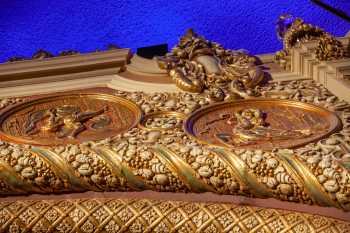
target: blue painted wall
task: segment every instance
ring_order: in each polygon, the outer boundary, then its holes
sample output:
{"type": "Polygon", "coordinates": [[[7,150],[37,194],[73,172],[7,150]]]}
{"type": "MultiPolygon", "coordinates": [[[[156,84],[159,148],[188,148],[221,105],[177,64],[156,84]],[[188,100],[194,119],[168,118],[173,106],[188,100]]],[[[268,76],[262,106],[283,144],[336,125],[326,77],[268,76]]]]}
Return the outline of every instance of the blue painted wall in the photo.
{"type": "MultiPolygon", "coordinates": [[[[274,25],[278,16],[284,13],[289,13],[303,18],[307,21],[321,26],[330,32],[338,36],[344,35],[350,28],[350,24],[313,4],[308,0],[233,0],[229,1],[217,0],[200,0],[184,1],[156,0],[125,1],[117,0],[31,0],[0,0],[0,61],[3,61],[9,57],[19,55],[29,56],[40,48],[56,53],[63,50],[72,49],[87,52],[105,48],[107,44],[114,43],[122,47],[134,48],[166,42],[172,47],[177,42],[177,38],[188,28],[191,27],[211,40],[215,40],[229,48],[244,48],[254,53],[263,53],[274,52],[282,47],[276,37],[274,25]]],[[[350,14],[350,0],[324,0],[337,7],[350,14]]]]}

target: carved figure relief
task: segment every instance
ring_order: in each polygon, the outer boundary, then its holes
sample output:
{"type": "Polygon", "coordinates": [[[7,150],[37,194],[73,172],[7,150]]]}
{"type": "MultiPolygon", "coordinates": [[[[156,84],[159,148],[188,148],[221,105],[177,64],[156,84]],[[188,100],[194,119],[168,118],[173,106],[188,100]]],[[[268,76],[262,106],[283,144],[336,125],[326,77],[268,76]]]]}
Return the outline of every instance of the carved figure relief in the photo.
{"type": "Polygon", "coordinates": [[[51,132],[56,134],[58,138],[62,138],[66,137],[71,138],[76,138],[77,135],[85,130],[88,130],[86,123],[90,120],[96,120],[90,127],[92,129],[102,129],[108,126],[111,122],[111,118],[107,115],[103,114],[105,110],[109,111],[107,108],[96,111],[92,111],[88,110],[84,112],[81,111],[80,107],[73,105],[64,105],[54,108],[45,110],[41,110],[30,114],[24,124],[24,132],[28,135],[34,135],[43,131],[51,132]],[[37,127],[37,124],[41,121],[46,121],[39,127],[37,127]]]}
{"type": "MultiPolygon", "coordinates": [[[[3,165],[0,182],[0,195],[97,191],[112,191],[151,190],[161,192],[210,192],[228,195],[239,195],[262,198],[274,198],[279,200],[314,205],[335,207],[346,211],[350,211],[349,190],[349,172],[347,167],[349,155],[350,125],[349,103],[338,99],[327,90],[311,79],[285,82],[272,82],[257,89],[265,97],[274,97],[275,99],[254,99],[214,104],[203,95],[184,93],[151,93],[118,91],[112,92],[100,88],[98,93],[113,93],[113,95],[97,94],[67,94],[62,96],[46,97],[20,101],[7,100],[1,111],[1,139],[49,146],[30,146],[6,142],[0,139],[0,161],[3,165]],[[26,134],[23,126],[34,112],[49,110],[55,111],[66,104],[76,111],[69,111],[68,117],[76,116],[85,128],[74,136],[69,137],[72,132],[68,130],[64,137],[58,137],[60,130],[51,132],[40,128],[48,124],[49,117],[37,122],[34,136],[26,134]],[[105,114],[112,122],[100,121],[101,130],[93,129],[94,123],[105,114]],[[85,120],[77,116],[86,112],[93,113],[85,120]],[[145,114],[140,121],[139,109],[132,103],[137,103],[145,114]],[[51,146],[50,142],[64,144],[51,146]],[[296,147],[292,150],[278,149],[296,147]],[[121,125],[130,128],[124,131],[121,125]],[[185,120],[185,128],[180,127],[185,120]],[[71,144],[76,141],[85,143],[71,144]],[[132,127],[135,121],[138,127],[132,127]],[[95,138],[87,141],[88,137],[95,138]]],[[[97,90],[84,90],[85,93],[97,90]]],[[[59,127],[67,127],[64,123],[59,127]]]]}
{"type": "MultiPolygon", "coordinates": [[[[115,90],[112,95],[98,94],[72,94],[39,98],[21,103],[2,101],[0,116],[0,159],[2,174],[0,181],[0,195],[97,191],[113,191],[150,190],[162,192],[210,192],[229,195],[241,195],[260,198],[274,198],[285,201],[339,208],[350,211],[348,161],[349,157],[350,125],[349,104],[338,99],[325,88],[310,80],[303,80],[283,82],[273,82],[262,85],[264,73],[256,58],[241,51],[226,50],[216,43],[206,40],[189,30],[171,53],[159,60],[159,65],[166,69],[181,90],[202,94],[183,93],[158,93],[130,92],[115,90]],[[42,145],[37,148],[15,143],[42,145]],[[245,97],[250,100],[226,101],[245,97]],[[251,99],[257,96],[276,99],[251,99]],[[142,121],[140,108],[145,114],[142,121]],[[323,106],[329,110],[308,103],[323,106]],[[332,111],[337,112],[342,121],[332,111]],[[296,148],[291,151],[283,148],[296,148]],[[225,100],[226,102],[210,105],[225,100]],[[1,140],[16,142],[10,143],[1,140]]],[[[322,54],[330,55],[328,45],[329,41],[322,43],[322,54]]],[[[291,43],[300,37],[291,35],[291,43]]]]}
{"type": "Polygon", "coordinates": [[[247,100],[221,104],[203,109],[192,115],[186,122],[186,129],[189,134],[206,143],[224,146],[258,149],[289,148],[305,144],[309,142],[323,137],[341,126],[337,116],[324,109],[314,106],[291,101],[261,99],[259,100],[247,100]]]}
{"type": "MultiPolygon", "coordinates": [[[[324,132],[324,127],[317,124],[315,126],[309,125],[309,128],[305,129],[283,129],[283,127],[279,128],[280,127],[273,128],[270,124],[266,122],[267,114],[259,109],[245,109],[234,113],[234,115],[227,120],[227,124],[235,126],[232,131],[232,135],[224,134],[217,134],[216,137],[224,143],[231,139],[235,145],[244,145],[252,143],[256,143],[258,141],[273,140],[277,140],[298,139],[305,138],[312,135],[316,133],[316,131],[320,132],[324,132]]],[[[309,119],[313,119],[312,117],[309,119]]]]}
{"type": "Polygon", "coordinates": [[[131,102],[118,97],[100,94],[95,95],[83,94],[78,95],[65,95],[40,99],[21,104],[14,108],[3,114],[1,121],[1,133],[4,139],[9,139],[13,141],[27,143],[45,145],[51,145],[82,142],[81,141],[102,139],[122,132],[137,124],[141,116],[141,113],[137,106],[131,102]]]}

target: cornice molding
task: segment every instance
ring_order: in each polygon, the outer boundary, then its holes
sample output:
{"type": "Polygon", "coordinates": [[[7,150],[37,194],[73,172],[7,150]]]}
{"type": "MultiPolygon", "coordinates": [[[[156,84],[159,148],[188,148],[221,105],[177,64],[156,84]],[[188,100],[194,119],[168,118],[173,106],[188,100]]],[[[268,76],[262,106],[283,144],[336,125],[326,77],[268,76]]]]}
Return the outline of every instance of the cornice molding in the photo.
{"type": "Polygon", "coordinates": [[[0,83],[0,98],[6,97],[35,95],[40,94],[44,94],[52,92],[58,92],[100,87],[108,87],[112,89],[124,91],[142,91],[146,93],[158,92],[161,90],[167,92],[181,92],[174,84],[145,82],[129,79],[116,74],[102,75],[96,75],[95,77],[90,73],[91,77],[82,77],[80,73],[77,77],[65,77],[60,80],[56,76],[47,78],[43,78],[39,80],[34,79],[24,80],[29,82],[24,85],[24,83],[21,79],[20,84],[15,86],[16,82],[0,83]],[[5,86],[10,83],[13,86],[5,86]]]}
{"type": "MultiPolygon", "coordinates": [[[[345,58],[336,60],[328,61],[319,61],[316,57],[315,50],[319,43],[312,41],[303,43],[298,47],[291,49],[291,55],[290,59],[291,63],[291,73],[295,75],[299,79],[312,79],[322,84],[339,98],[350,102],[350,82],[348,78],[347,78],[350,73],[350,58],[345,58]]],[[[350,37],[343,37],[341,38],[337,38],[345,47],[349,46],[350,42],[350,37]]]]}
{"type": "MultiPolygon", "coordinates": [[[[59,77],[63,77],[66,75],[70,75],[75,74],[76,78],[85,77],[93,75],[95,76],[101,73],[103,74],[110,73],[118,73],[120,69],[126,65],[131,56],[130,49],[115,49],[113,50],[83,54],[78,54],[66,56],[61,56],[36,60],[25,60],[0,64],[0,82],[18,81],[19,80],[46,78],[52,76],[59,77]]],[[[19,85],[20,81],[15,84],[19,85]]]]}

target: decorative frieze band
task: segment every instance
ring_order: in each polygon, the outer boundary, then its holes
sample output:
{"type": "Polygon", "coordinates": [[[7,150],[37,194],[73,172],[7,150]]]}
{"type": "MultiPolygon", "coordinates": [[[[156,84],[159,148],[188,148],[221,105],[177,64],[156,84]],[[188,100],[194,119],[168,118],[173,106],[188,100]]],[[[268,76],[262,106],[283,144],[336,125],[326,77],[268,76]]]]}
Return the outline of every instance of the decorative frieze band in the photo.
{"type": "Polygon", "coordinates": [[[181,232],[185,233],[196,232],[212,233],[231,232],[280,232],[318,232],[345,233],[350,231],[350,223],[330,218],[298,212],[293,212],[274,209],[245,206],[238,206],[230,204],[182,202],[178,201],[165,201],[142,199],[94,199],[46,200],[9,201],[0,202],[0,232],[68,232],[96,233],[101,232],[105,233],[126,232],[134,233],[149,232],[181,232]]]}

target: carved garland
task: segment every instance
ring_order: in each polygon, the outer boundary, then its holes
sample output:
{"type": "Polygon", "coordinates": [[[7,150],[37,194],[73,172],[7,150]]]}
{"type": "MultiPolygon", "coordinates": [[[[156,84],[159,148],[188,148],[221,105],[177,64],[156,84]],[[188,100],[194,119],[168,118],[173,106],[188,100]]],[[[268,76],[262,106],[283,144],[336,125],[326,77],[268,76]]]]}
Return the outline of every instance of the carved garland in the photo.
{"type": "MultiPolygon", "coordinates": [[[[192,93],[153,93],[115,91],[114,95],[127,99],[138,105],[145,115],[138,126],[114,137],[101,140],[51,147],[23,145],[0,141],[0,196],[39,193],[55,193],[93,191],[135,191],[150,190],[162,192],[206,192],[262,198],[274,198],[286,201],[333,207],[350,212],[350,105],[338,99],[322,86],[312,81],[295,81],[262,85],[265,80],[265,75],[256,58],[241,51],[227,50],[215,42],[211,42],[189,30],[168,55],[157,59],[160,67],[166,69],[179,88],[192,93]],[[181,127],[185,119],[191,113],[212,103],[253,97],[274,98],[316,104],[337,113],[341,119],[342,127],[340,131],[315,142],[293,149],[256,150],[217,146],[200,142],[181,127]]],[[[159,232],[163,231],[180,232],[221,232],[294,231],[303,232],[326,230],[333,232],[348,232],[350,227],[344,222],[318,216],[286,211],[220,204],[202,204],[169,201],[102,199],[87,200],[27,201],[0,202],[0,231],[16,232],[21,229],[39,231],[123,232],[159,232]]],[[[284,50],[276,54],[276,59],[285,64],[291,48],[304,41],[319,40],[316,55],[319,60],[329,60],[343,58],[347,55],[341,43],[322,30],[297,18],[284,36],[284,50]]],[[[49,118],[48,124],[41,126],[60,135],[57,127],[63,127],[73,139],[88,128],[84,121],[96,118],[99,124],[111,123],[107,115],[102,119],[99,115],[105,115],[108,109],[89,111],[65,106],[50,108],[38,121],[49,118]]],[[[254,107],[236,112],[234,116],[238,122],[233,131],[238,134],[239,143],[245,143],[274,135],[275,131],[266,125],[264,112],[254,107]]],[[[0,110],[8,109],[24,99],[1,99],[0,110]]],[[[39,51],[32,59],[40,59],[52,57],[50,53],[39,51]]],[[[309,132],[297,130],[291,132],[302,137],[309,136],[309,132]]],[[[59,55],[63,56],[76,54],[70,50],[59,55]]],[[[10,61],[24,60],[16,58],[10,61]]]]}
{"type": "Polygon", "coordinates": [[[90,190],[98,191],[127,190],[146,190],[178,192],[212,192],[224,194],[252,196],[262,198],[271,197],[281,200],[328,206],[350,210],[349,170],[345,167],[349,166],[349,145],[350,141],[349,104],[338,99],[321,86],[311,81],[295,81],[283,83],[273,83],[257,89],[263,97],[290,99],[317,104],[339,113],[343,123],[343,129],[324,140],[293,150],[275,150],[271,151],[222,149],[208,145],[199,144],[196,140],[189,137],[174,119],[173,111],[179,114],[176,119],[181,119],[181,114],[188,114],[201,107],[209,104],[211,100],[201,95],[185,93],[157,93],[149,95],[139,92],[116,92],[115,95],[129,99],[138,104],[147,115],[149,120],[140,127],[131,129],[126,133],[100,141],[50,148],[17,145],[5,142],[0,144],[1,187],[0,191],[2,195],[42,193],[78,192],[90,190]],[[166,128],[157,129],[157,114],[163,111],[163,124],[166,128]]]}

